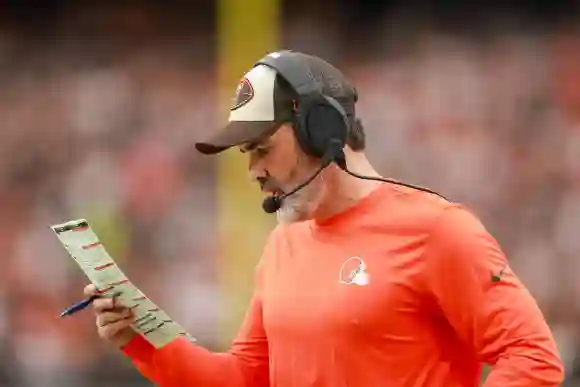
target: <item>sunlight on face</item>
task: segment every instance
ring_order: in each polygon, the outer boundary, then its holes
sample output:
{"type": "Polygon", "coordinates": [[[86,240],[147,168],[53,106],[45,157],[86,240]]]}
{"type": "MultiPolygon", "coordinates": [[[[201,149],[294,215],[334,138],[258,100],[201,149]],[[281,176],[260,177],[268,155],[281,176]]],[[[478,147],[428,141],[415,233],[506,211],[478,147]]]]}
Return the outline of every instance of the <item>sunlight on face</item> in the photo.
{"type": "MultiPolygon", "coordinates": [[[[252,179],[260,183],[262,191],[268,194],[279,194],[290,191],[308,179],[319,168],[319,161],[307,156],[300,148],[294,136],[292,128],[288,125],[282,125],[274,134],[269,137],[242,146],[241,151],[249,155],[249,171],[252,179]]],[[[308,185],[296,193],[284,199],[282,206],[276,213],[278,222],[287,223],[301,221],[310,219],[324,196],[325,186],[323,179],[320,175],[308,185]]]]}

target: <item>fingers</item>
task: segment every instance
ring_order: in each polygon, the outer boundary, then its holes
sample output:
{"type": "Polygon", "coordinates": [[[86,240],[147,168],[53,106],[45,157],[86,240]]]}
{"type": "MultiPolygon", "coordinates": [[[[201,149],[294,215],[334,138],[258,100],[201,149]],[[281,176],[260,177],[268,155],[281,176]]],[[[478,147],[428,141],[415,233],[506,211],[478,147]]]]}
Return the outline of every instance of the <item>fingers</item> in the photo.
{"type": "Polygon", "coordinates": [[[111,310],[118,308],[122,308],[122,306],[118,305],[116,305],[115,300],[114,298],[108,297],[107,298],[103,297],[104,298],[98,298],[93,301],[93,307],[96,313],[98,314],[106,311],[111,310]]]}
{"type": "MultiPolygon", "coordinates": [[[[123,331],[127,331],[129,329],[132,322],[132,317],[125,317],[127,318],[122,318],[113,322],[106,323],[104,326],[98,326],[98,333],[100,337],[108,340],[112,340],[117,338],[123,331]]],[[[116,317],[119,318],[118,314],[116,317]]]]}
{"type": "Polygon", "coordinates": [[[95,294],[97,289],[96,290],[96,286],[94,284],[90,284],[86,286],[85,286],[83,290],[84,295],[88,297],[89,297],[95,294]]]}
{"type": "MultiPolygon", "coordinates": [[[[94,284],[90,284],[86,286],[85,286],[83,290],[84,295],[88,298],[89,297],[96,295],[100,296],[104,293],[101,289],[100,292],[94,284]]],[[[113,295],[113,297],[117,296],[121,294],[122,293],[118,292],[113,295]]],[[[113,287],[112,286],[107,289],[104,290],[108,290],[113,287]]]]}
{"type": "MultiPolygon", "coordinates": [[[[120,348],[127,344],[137,333],[130,327],[134,320],[133,312],[128,308],[123,306],[116,298],[121,293],[117,293],[111,297],[100,296],[92,301],[92,306],[96,315],[96,324],[99,337],[100,337],[114,344],[120,348]]],[[[84,287],[83,292],[86,297],[90,297],[98,293],[96,286],[90,284],[84,287]]]]}
{"type": "MultiPolygon", "coordinates": [[[[96,321],[97,327],[103,327],[123,320],[132,319],[132,314],[130,310],[126,309],[121,309],[123,310],[118,310],[103,312],[97,315],[96,321]]],[[[131,323],[131,321],[128,322],[131,323]]]]}

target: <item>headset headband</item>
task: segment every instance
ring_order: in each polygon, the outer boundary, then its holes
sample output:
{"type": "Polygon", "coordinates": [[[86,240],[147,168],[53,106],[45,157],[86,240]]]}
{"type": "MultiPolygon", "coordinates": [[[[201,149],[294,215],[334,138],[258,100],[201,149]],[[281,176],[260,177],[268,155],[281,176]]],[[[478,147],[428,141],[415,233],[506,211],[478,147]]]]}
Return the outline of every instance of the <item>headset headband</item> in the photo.
{"type": "Polygon", "coordinates": [[[269,54],[256,63],[255,66],[260,65],[268,66],[278,72],[292,87],[297,94],[301,96],[307,95],[314,92],[321,93],[321,91],[317,84],[309,75],[310,71],[300,59],[290,50],[281,51],[269,54]]]}

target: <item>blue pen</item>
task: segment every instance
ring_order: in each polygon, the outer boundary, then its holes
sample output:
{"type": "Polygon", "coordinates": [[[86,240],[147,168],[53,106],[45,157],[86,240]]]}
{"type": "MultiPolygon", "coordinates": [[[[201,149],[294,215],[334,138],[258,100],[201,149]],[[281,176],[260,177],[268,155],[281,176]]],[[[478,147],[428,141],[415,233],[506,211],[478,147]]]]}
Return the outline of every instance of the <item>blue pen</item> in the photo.
{"type": "MultiPolygon", "coordinates": [[[[103,296],[102,294],[95,294],[90,297],[71,306],[64,310],[60,315],[61,318],[67,316],[71,315],[84,309],[90,305],[94,300],[103,296]]],[[[118,297],[121,293],[122,292],[118,292],[114,294],[113,293],[113,297],[118,297]]]]}
{"type": "MultiPolygon", "coordinates": [[[[60,317],[70,316],[70,315],[80,311],[84,309],[88,306],[92,304],[95,299],[103,297],[103,295],[101,294],[93,294],[93,295],[86,299],[66,308],[60,315],[60,317]]],[[[113,294],[113,298],[115,297],[119,297],[121,294],[121,292],[115,292],[117,293],[113,294]]]]}
{"type": "Polygon", "coordinates": [[[84,309],[90,305],[96,299],[100,297],[100,295],[96,294],[90,297],[71,306],[65,309],[60,315],[61,318],[67,316],[71,315],[84,309]]]}

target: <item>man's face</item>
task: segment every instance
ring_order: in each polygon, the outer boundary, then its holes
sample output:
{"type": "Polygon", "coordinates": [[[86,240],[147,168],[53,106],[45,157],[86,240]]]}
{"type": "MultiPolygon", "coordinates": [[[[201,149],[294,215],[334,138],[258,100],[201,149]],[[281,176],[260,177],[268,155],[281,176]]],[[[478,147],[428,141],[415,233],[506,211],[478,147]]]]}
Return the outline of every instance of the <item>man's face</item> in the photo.
{"type": "MultiPolygon", "coordinates": [[[[245,144],[241,147],[241,151],[249,155],[249,172],[252,179],[260,184],[261,190],[268,194],[280,195],[291,190],[308,179],[319,168],[319,160],[308,156],[301,150],[296,140],[291,126],[284,124],[274,134],[254,143],[245,144]]],[[[318,206],[324,193],[324,186],[321,175],[310,184],[295,194],[285,199],[277,215],[279,221],[285,223],[310,219],[314,211],[318,206]]]]}

